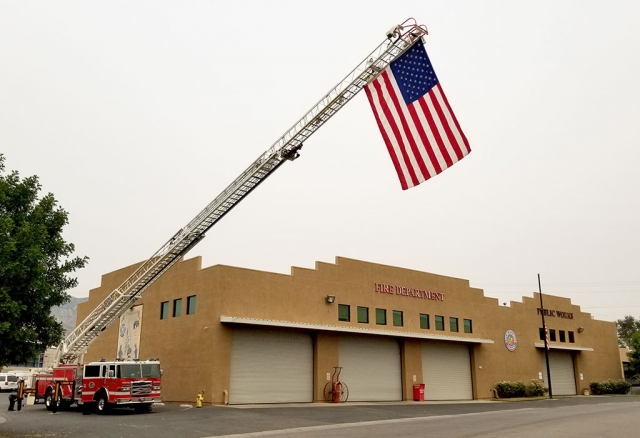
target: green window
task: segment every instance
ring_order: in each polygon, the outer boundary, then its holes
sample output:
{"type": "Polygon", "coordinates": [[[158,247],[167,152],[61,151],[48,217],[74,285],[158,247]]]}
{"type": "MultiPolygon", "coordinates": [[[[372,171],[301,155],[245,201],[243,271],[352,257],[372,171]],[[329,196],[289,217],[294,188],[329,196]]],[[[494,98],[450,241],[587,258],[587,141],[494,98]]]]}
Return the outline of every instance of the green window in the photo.
{"type": "Polygon", "coordinates": [[[190,315],[195,314],[196,308],[196,296],[194,295],[192,296],[187,297],[187,315],[190,315]]]}
{"type": "Polygon", "coordinates": [[[463,320],[464,326],[464,333],[472,333],[472,321],[469,319],[465,319],[463,320]]]}
{"type": "Polygon", "coordinates": [[[346,322],[350,321],[350,307],[349,305],[339,304],[338,307],[338,317],[339,321],[346,321],[346,322]]]}
{"type": "Polygon", "coordinates": [[[403,311],[393,310],[393,325],[396,326],[403,326],[403,311]]]}
{"type": "Polygon", "coordinates": [[[450,331],[453,332],[457,332],[459,331],[458,326],[458,318],[452,317],[449,318],[450,326],[450,331]]]}
{"type": "Polygon", "coordinates": [[[160,319],[166,319],[168,318],[169,310],[169,302],[167,301],[161,303],[161,308],[160,319]]]}
{"type": "Polygon", "coordinates": [[[423,329],[430,329],[429,316],[428,314],[420,314],[420,328],[423,329]]]}
{"type": "Polygon", "coordinates": [[[368,307],[363,307],[357,306],[357,311],[358,323],[369,323],[369,316],[368,307]]]}
{"type": "Polygon", "coordinates": [[[182,298],[173,300],[173,317],[179,317],[181,314],[182,302],[182,298]]]}
{"type": "Polygon", "coordinates": [[[376,308],[376,324],[381,325],[386,325],[387,323],[386,313],[386,309],[384,309],[376,308]]]}
{"type": "Polygon", "coordinates": [[[436,314],[435,319],[436,330],[440,331],[444,331],[444,317],[442,316],[437,315],[436,314]]]}

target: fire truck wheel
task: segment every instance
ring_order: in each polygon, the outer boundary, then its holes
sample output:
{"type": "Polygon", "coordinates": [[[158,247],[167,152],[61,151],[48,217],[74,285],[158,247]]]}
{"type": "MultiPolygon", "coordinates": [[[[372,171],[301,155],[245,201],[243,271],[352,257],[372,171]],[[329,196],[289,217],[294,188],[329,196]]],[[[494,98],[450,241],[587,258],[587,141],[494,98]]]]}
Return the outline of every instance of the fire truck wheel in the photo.
{"type": "Polygon", "coordinates": [[[106,394],[102,393],[98,396],[98,397],[96,401],[96,409],[98,414],[102,414],[106,413],[109,409],[108,399],[107,398],[106,394]]]}
{"type": "Polygon", "coordinates": [[[50,389],[48,389],[45,394],[44,401],[47,410],[52,411],[53,409],[53,391],[50,389]]]}

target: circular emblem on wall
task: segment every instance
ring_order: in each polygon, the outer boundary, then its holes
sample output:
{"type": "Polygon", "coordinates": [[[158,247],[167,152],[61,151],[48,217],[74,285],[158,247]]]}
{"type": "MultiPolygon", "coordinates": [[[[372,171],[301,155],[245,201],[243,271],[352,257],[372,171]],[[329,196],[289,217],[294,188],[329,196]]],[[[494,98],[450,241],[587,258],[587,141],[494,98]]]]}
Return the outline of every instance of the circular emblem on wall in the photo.
{"type": "Polygon", "coordinates": [[[93,388],[95,387],[95,383],[93,382],[89,382],[89,388],[93,388]]]}
{"type": "Polygon", "coordinates": [[[507,330],[504,336],[504,340],[506,348],[510,351],[515,351],[515,350],[517,346],[517,339],[515,333],[511,330],[507,330]]]}

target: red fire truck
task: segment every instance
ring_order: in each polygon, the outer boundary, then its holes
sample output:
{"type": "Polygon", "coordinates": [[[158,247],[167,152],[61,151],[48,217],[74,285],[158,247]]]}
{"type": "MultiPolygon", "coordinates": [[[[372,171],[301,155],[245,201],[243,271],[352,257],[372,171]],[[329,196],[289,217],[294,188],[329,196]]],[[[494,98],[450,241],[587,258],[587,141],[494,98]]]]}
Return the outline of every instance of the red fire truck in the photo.
{"type": "Polygon", "coordinates": [[[161,401],[161,372],[159,360],[122,360],[120,361],[108,361],[92,362],[84,364],[65,364],[55,367],[52,374],[39,374],[34,377],[34,388],[27,392],[33,392],[37,400],[44,400],[47,409],[54,411],[68,408],[74,404],[83,407],[83,412],[88,414],[94,409],[99,413],[104,413],[112,407],[130,407],[140,412],[150,412],[153,403],[161,401]]]}

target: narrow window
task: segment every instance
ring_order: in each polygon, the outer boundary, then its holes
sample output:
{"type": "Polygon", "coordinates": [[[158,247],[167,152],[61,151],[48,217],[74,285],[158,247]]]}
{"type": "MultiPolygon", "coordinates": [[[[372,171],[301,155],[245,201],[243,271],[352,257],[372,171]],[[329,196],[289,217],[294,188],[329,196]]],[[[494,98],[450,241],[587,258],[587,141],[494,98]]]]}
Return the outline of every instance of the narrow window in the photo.
{"type": "Polygon", "coordinates": [[[436,330],[440,331],[444,331],[444,317],[442,316],[437,315],[436,314],[435,319],[436,330]]]}
{"type": "Polygon", "coordinates": [[[160,319],[167,319],[169,314],[169,302],[167,301],[161,303],[161,308],[160,319]]]}
{"type": "Polygon", "coordinates": [[[386,313],[386,309],[384,309],[376,308],[376,324],[381,325],[386,325],[387,323],[386,313]]]}
{"type": "Polygon", "coordinates": [[[338,317],[339,321],[346,321],[346,322],[350,321],[350,307],[349,305],[339,304],[338,307],[338,317]]]}
{"type": "Polygon", "coordinates": [[[196,310],[196,296],[194,295],[192,296],[187,297],[187,315],[190,315],[195,314],[196,310]]]}
{"type": "Polygon", "coordinates": [[[430,329],[429,319],[429,315],[427,314],[420,314],[420,328],[423,329],[430,329]]]}
{"type": "Polygon", "coordinates": [[[177,299],[173,300],[173,317],[178,317],[181,315],[182,299],[180,298],[181,299],[177,299]]]}
{"type": "Polygon", "coordinates": [[[393,310],[393,325],[396,326],[403,326],[403,311],[393,310]]]}
{"type": "Polygon", "coordinates": [[[472,320],[468,319],[464,319],[463,321],[464,325],[464,333],[472,333],[472,320]]]}
{"type": "Polygon", "coordinates": [[[556,331],[555,329],[551,329],[549,330],[550,334],[550,341],[556,342],[556,331]]]}
{"type": "Polygon", "coordinates": [[[560,342],[566,342],[565,333],[564,329],[559,331],[559,336],[560,342]]]}
{"type": "Polygon", "coordinates": [[[452,317],[449,318],[450,322],[450,331],[453,332],[458,332],[458,318],[452,317]]]}
{"type": "Polygon", "coordinates": [[[368,307],[363,307],[359,306],[358,305],[357,310],[358,323],[369,323],[369,318],[368,307]]]}
{"type": "Polygon", "coordinates": [[[575,343],[574,334],[574,332],[573,331],[569,331],[568,334],[569,339],[569,343],[575,343]]]}
{"type": "Polygon", "coordinates": [[[544,328],[539,328],[539,336],[540,340],[544,341],[545,339],[545,332],[544,328]]]}

